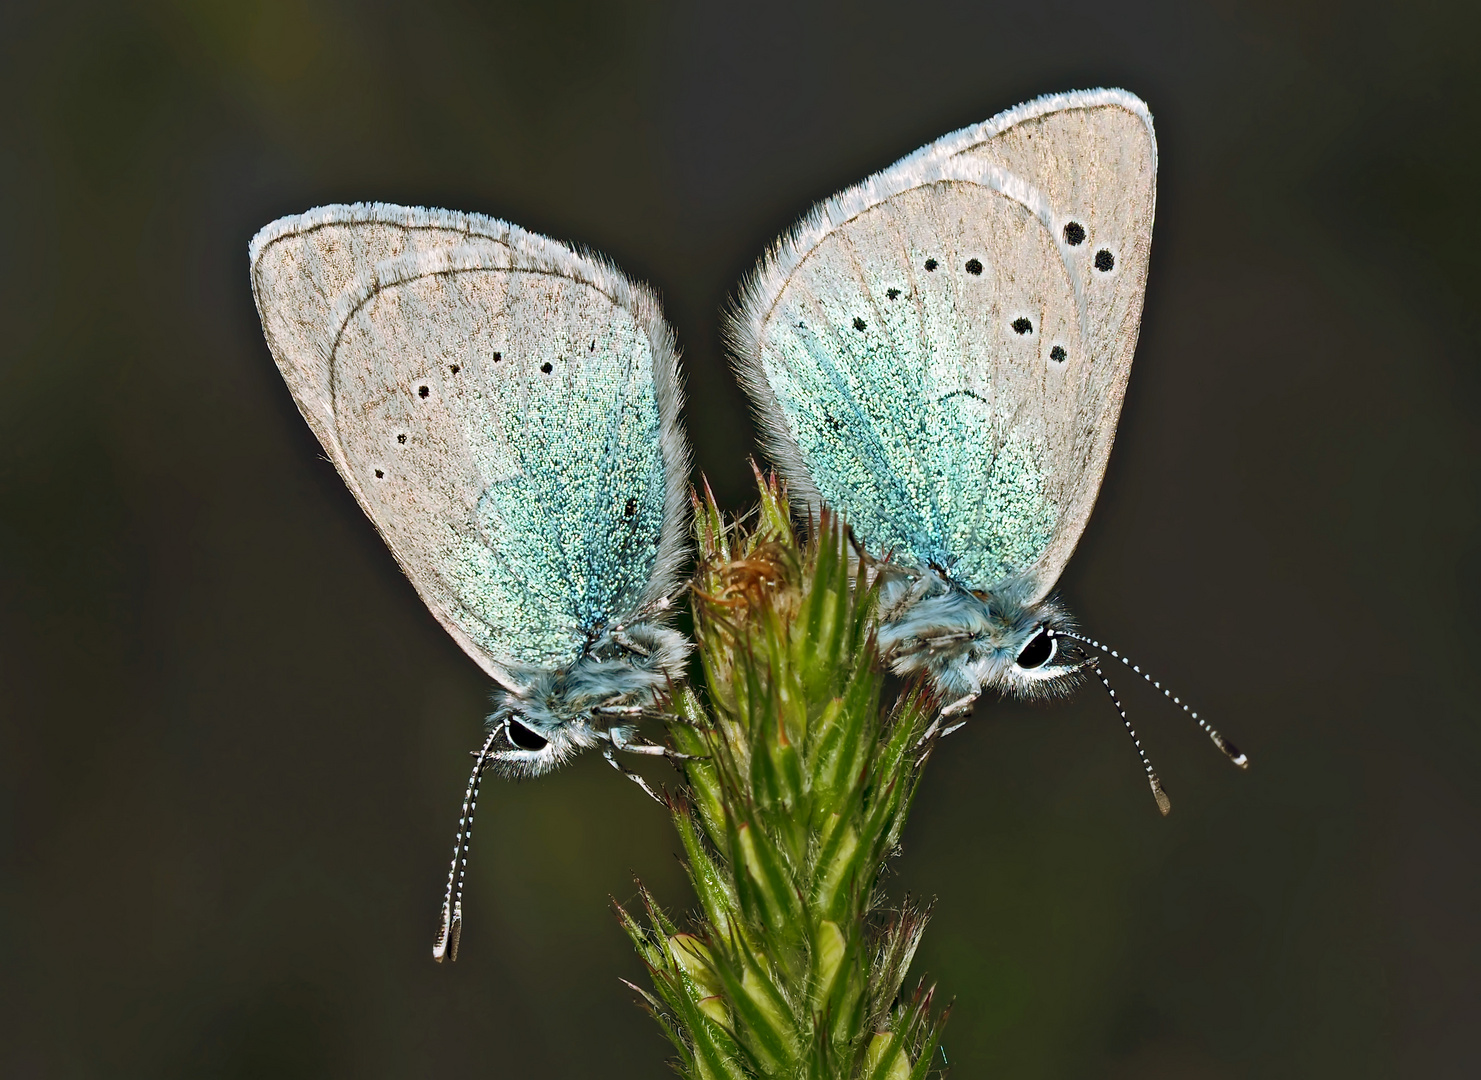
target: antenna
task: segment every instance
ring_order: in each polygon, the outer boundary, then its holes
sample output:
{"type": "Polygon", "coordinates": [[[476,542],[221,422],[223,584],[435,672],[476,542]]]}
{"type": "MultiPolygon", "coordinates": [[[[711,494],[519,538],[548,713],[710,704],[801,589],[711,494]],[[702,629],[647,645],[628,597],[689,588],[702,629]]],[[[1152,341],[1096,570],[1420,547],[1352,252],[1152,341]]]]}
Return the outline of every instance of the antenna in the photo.
{"type": "MultiPolygon", "coordinates": [[[[1248,757],[1187,705],[1125,656],[1093,639],[1066,630],[1054,630],[1052,634],[1066,637],[1090,646],[1104,654],[1119,660],[1127,667],[1136,673],[1191,717],[1224,755],[1241,769],[1247,769],[1249,765],[1248,757]]],[[[1096,667],[1097,672],[1105,682],[1104,676],[1096,667]]]]}
{"type": "Polygon", "coordinates": [[[1170,813],[1171,806],[1170,801],[1148,757],[1143,748],[1115,691],[1101,669],[1098,661],[1092,661],[1090,666],[1105,687],[1133,743],[1145,769],[1151,788],[1159,810],[1164,817],[1170,813]]]}
{"type": "Polygon", "coordinates": [[[473,818],[476,808],[482,774],[489,758],[492,745],[502,728],[496,727],[489,734],[478,754],[464,796],[438,933],[433,950],[433,958],[439,963],[446,959],[456,962],[460,939],[462,918],[461,905],[467,866],[467,857],[471,842],[473,818]]]}

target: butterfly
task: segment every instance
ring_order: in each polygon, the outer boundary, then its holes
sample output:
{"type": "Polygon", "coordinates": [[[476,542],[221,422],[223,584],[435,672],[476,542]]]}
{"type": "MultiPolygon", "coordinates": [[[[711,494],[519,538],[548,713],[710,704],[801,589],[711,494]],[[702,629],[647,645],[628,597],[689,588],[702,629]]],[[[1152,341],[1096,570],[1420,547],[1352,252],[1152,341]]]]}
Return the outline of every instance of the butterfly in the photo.
{"type": "Polygon", "coordinates": [[[252,286],[267,343],[301,413],[435,618],[499,687],[465,795],[433,957],[457,959],[468,845],[484,769],[515,777],[544,775],[584,749],[598,748],[613,767],[643,783],[616,760],[613,751],[668,752],[637,737],[635,725],[683,676],[690,644],[666,623],[687,546],[689,450],[679,419],[682,395],[674,338],[654,294],[602,258],[487,217],[382,204],[330,205],[271,223],[249,244],[252,286]]]}
{"type": "MultiPolygon", "coordinates": [[[[884,558],[878,642],[895,673],[927,677],[944,699],[942,732],[955,729],[985,689],[1034,698],[1067,692],[1088,666],[1105,683],[1139,752],[1159,808],[1166,814],[1171,805],[1095,655],[1123,656],[1080,634],[1052,591],[1085,526],[1106,468],[1138,334],[1154,218],[1157,147],[1151,115],[1142,100],[1123,90],[1091,90],[1042,97],[939,139],[816,207],[763,255],[727,314],[727,341],[755,411],[765,447],[803,504],[841,512],[865,551],[884,558]]],[[[1243,768],[1247,758],[1184,704],[1215,744],[1243,768]]]]}

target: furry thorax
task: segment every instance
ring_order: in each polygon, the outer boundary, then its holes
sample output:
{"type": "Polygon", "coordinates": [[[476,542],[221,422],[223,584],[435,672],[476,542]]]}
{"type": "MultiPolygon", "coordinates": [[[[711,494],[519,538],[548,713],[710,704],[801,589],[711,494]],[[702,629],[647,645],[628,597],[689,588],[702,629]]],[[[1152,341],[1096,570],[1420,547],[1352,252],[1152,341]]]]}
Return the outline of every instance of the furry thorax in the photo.
{"type": "Polygon", "coordinates": [[[878,644],[893,673],[903,676],[925,675],[937,689],[944,703],[974,699],[987,689],[1010,696],[1036,699],[1061,696],[1074,688],[1081,665],[1068,659],[1058,634],[1075,626],[1069,614],[1052,598],[1032,604],[1019,601],[1011,585],[986,592],[972,591],[934,568],[906,568],[888,564],[881,568],[878,644]]]}
{"type": "Polygon", "coordinates": [[[495,737],[489,752],[489,767],[500,775],[517,778],[536,777],[555,769],[583,750],[609,743],[618,748],[636,740],[636,721],[652,711],[682,677],[691,645],[679,632],[655,622],[639,622],[605,631],[591,643],[573,663],[561,668],[523,672],[524,690],[500,690],[495,693],[495,710],[486,718],[486,729],[495,737]]]}

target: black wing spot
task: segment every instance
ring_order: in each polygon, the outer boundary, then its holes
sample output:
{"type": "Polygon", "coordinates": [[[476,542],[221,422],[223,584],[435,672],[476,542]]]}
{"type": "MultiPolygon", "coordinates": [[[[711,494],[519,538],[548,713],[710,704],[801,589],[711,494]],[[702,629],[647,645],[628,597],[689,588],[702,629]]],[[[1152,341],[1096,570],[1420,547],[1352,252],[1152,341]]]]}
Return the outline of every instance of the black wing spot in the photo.
{"type": "Polygon", "coordinates": [[[631,497],[627,499],[624,510],[624,517],[632,517],[636,513],[637,507],[637,500],[631,497]]]}
{"type": "Polygon", "coordinates": [[[937,261],[933,258],[929,258],[925,260],[924,267],[927,272],[934,272],[938,266],[937,261]]]}
{"type": "Polygon", "coordinates": [[[500,362],[502,359],[502,353],[499,351],[495,351],[492,356],[493,362],[500,362]]]}
{"type": "Polygon", "coordinates": [[[1109,272],[1115,267],[1115,259],[1111,251],[1103,248],[1096,252],[1094,259],[1094,265],[1096,270],[1104,273],[1109,272]]]}
{"type": "Polygon", "coordinates": [[[1075,221],[1070,221],[1064,226],[1063,235],[1066,243],[1072,246],[1078,246],[1086,240],[1086,231],[1082,225],[1075,221]]]}
{"type": "Polygon", "coordinates": [[[594,339],[593,339],[590,344],[589,352],[594,352],[596,347],[596,343],[594,339]]]}
{"type": "Polygon", "coordinates": [[[853,321],[853,326],[856,331],[865,331],[867,323],[860,317],[855,317],[853,321]]]}
{"type": "Polygon", "coordinates": [[[397,435],[397,440],[398,444],[405,444],[407,440],[407,435],[403,433],[397,435]]]}
{"type": "Polygon", "coordinates": [[[983,265],[978,259],[972,258],[966,262],[965,269],[968,273],[975,276],[981,274],[983,270],[983,265]]]}
{"type": "Polygon", "coordinates": [[[540,369],[542,373],[549,374],[553,371],[553,365],[547,361],[541,365],[540,369]]]}
{"type": "Polygon", "coordinates": [[[420,398],[425,399],[429,397],[430,391],[428,385],[420,385],[417,392],[420,398]]]}
{"type": "Polygon", "coordinates": [[[1011,323],[1011,327],[1017,334],[1022,335],[1030,333],[1033,328],[1031,320],[1025,317],[1020,317],[1011,323]]]}
{"type": "Polygon", "coordinates": [[[383,470],[379,469],[375,469],[374,474],[376,479],[384,479],[384,474],[383,470]]]}
{"type": "Polygon", "coordinates": [[[454,364],[450,366],[450,371],[453,375],[457,375],[461,371],[460,365],[454,364]]]}
{"type": "Polygon", "coordinates": [[[894,300],[898,298],[901,291],[897,288],[891,288],[887,290],[887,298],[890,300],[894,300]]]}
{"type": "Polygon", "coordinates": [[[1050,349],[1050,359],[1056,362],[1064,362],[1067,358],[1067,352],[1061,345],[1055,345],[1050,349]]]}

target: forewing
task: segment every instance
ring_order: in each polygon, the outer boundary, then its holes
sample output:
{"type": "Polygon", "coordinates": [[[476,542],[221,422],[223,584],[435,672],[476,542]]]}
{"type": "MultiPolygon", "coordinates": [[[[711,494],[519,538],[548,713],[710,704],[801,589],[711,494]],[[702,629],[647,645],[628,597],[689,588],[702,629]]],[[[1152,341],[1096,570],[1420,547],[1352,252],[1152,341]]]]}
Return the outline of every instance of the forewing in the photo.
{"type": "Polygon", "coordinates": [[[482,235],[470,244],[427,248],[392,258],[350,280],[328,312],[317,365],[274,351],[285,370],[324,376],[325,447],[433,613],[490,674],[515,687],[522,671],[568,664],[595,633],[669,592],[684,548],[688,457],[678,422],[679,388],[671,336],[652,296],[603,263],[508,226],[507,243],[482,235]]]}
{"type": "Polygon", "coordinates": [[[1150,119],[1141,101],[1121,91],[1095,91],[1038,100],[936,142],[818,208],[765,258],[745,288],[729,329],[743,380],[755,399],[768,449],[800,495],[841,509],[868,547],[942,565],[970,586],[988,588],[1016,578],[1025,599],[1038,600],[1052,588],[1082,531],[1105,468],[1135,345],[1152,225],[1156,157],[1150,119]],[[1101,251],[1109,255],[1110,269],[1096,269],[1101,251]]]}
{"type": "Polygon", "coordinates": [[[333,438],[328,349],[338,328],[329,321],[334,305],[351,283],[387,259],[423,251],[482,243],[505,248],[519,242],[521,229],[482,216],[374,203],[323,206],[303,214],[279,219],[260,230],[249,246],[252,286],[267,343],[302,413],[343,474],[344,470],[333,438]]]}

